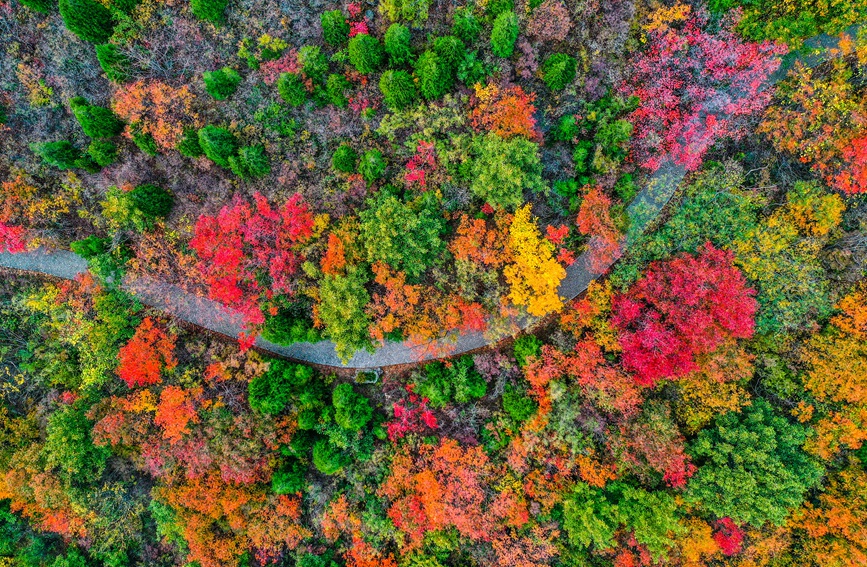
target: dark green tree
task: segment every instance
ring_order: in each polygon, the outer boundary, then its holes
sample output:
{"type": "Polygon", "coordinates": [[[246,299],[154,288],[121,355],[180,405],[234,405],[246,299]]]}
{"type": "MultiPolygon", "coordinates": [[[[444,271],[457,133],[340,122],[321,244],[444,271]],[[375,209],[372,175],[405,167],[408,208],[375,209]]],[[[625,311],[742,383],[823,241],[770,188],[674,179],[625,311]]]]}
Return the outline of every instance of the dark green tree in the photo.
{"type": "Polygon", "coordinates": [[[243,179],[261,178],[268,175],[271,171],[269,159],[262,144],[257,145],[241,147],[238,151],[237,155],[229,155],[228,160],[230,169],[237,175],[243,179]]]}
{"type": "Polygon", "coordinates": [[[70,100],[70,106],[77,121],[78,121],[86,135],[94,139],[107,138],[120,134],[124,127],[124,123],[116,116],[112,110],[107,108],[88,104],[86,100],[82,97],[76,97],[70,100]]]}
{"type": "Polygon", "coordinates": [[[467,49],[463,42],[456,36],[451,35],[435,38],[433,45],[433,50],[438,56],[440,60],[447,70],[451,77],[455,77],[460,64],[463,62],[467,55],[467,49]]]}
{"type": "Polygon", "coordinates": [[[438,55],[433,50],[427,50],[418,59],[415,64],[415,77],[417,81],[420,93],[428,100],[435,100],[441,97],[449,91],[453,85],[454,79],[450,72],[448,67],[438,55]]]}
{"type": "Polygon", "coordinates": [[[392,23],[386,31],[384,38],[384,47],[385,51],[388,55],[391,66],[401,66],[410,64],[412,60],[413,55],[410,43],[411,37],[409,28],[399,23],[392,23]]]}
{"type": "Polygon", "coordinates": [[[455,10],[453,16],[453,23],[451,31],[453,35],[461,39],[467,46],[474,46],[478,40],[481,32],[481,25],[473,12],[473,6],[465,6],[455,10]]]}
{"type": "Polygon", "coordinates": [[[358,153],[348,144],[344,143],[339,146],[332,156],[331,164],[336,171],[344,173],[351,173],[355,172],[358,161],[358,153]]]}
{"type": "Polygon", "coordinates": [[[350,39],[349,44],[349,60],[359,73],[368,74],[379,69],[383,62],[384,56],[383,48],[379,40],[372,36],[365,34],[359,34],[350,39]]]}
{"type": "Polygon", "coordinates": [[[575,79],[577,64],[575,58],[567,54],[561,53],[554,53],[547,58],[542,66],[542,71],[543,79],[548,87],[552,90],[558,91],[563,89],[567,86],[575,79]]]}
{"type": "Polygon", "coordinates": [[[371,149],[364,153],[361,158],[358,166],[358,170],[368,184],[372,183],[382,177],[386,169],[386,163],[384,158],[382,152],[376,149],[371,149]]]}
{"type": "Polygon", "coordinates": [[[30,149],[47,165],[53,166],[63,170],[77,168],[77,162],[81,157],[81,152],[70,142],[66,140],[59,140],[61,141],[38,143],[30,143],[30,149]]]}
{"type": "Polygon", "coordinates": [[[145,184],[137,186],[128,192],[129,197],[133,206],[138,210],[151,222],[158,219],[167,217],[171,210],[174,204],[174,196],[166,190],[157,186],[150,184],[145,184]]]}
{"type": "Polygon", "coordinates": [[[380,78],[379,85],[380,91],[382,92],[385,105],[391,110],[395,111],[404,109],[411,105],[417,98],[417,90],[412,77],[406,71],[398,70],[389,70],[384,72],[380,78]]]}
{"type": "Polygon", "coordinates": [[[283,100],[291,105],[296,107],[300,106],[306,102],[308,98],[308,93],[302,77],[296,73],[282,73],[279,78],[277,85],[280,96],[283,100]]]}
{"type": "Polygon", "coordinates": [[[87,153],[93,161],[101,167],[105,167],[115,162],[117,158],[117,148],[114,143],[106,140],[93,140],[88,147],[87,153]]]}
{"type": "Polygon", "coordinates": [[[369,403],[368,399],[364,396],[355,392],[351,384],[347,383],[343,383],[335,386],[332,396],[332,403],[335,409],[334,415],[335,423],[344,429],[354,432],[360,431],[371,419],[373,415],[373,410],[369,403]]]}
{"type": "Polygon", "coordinates": [[[348,99],[346,94],[351,88],[351,84],[347,78],[341,74],[332,74],[327,77],[326,88],[330,102],[340,108],[346,108],[348,105],[348,99]]]}
{"type": "Polygon", "coordinates": [[[117,83],[122,83],[126,81],[130,78],[130,74],[129,70],[131,65],[129,58],[124,54],[120,52],[117,46],[113,44],[103,44],[95,46],[96,54],[100,65],[107,78],[111,81],[117,83]]]}
{"type": "Polygon", "coordinates": [[[238,142],[235,136],[227,129],[212,125],[208,125],[199,130],[198,136],[200,146],[205,155],[215,163],[225,168],[230,168],[230,163],[229,158],[236,154],[238,147],[238,142]]]}
{"type": "Polygon", "coordinates": [[[85,41],[97,44],[105,44],[113,32],[114,23],[111,12],[96,0],[59,0],[59,7],[60,13],[67,28],[81,39],[85,41]]]}
{"type": "Polygon", "coordinates": [[[190,127],[184,129],[183,135],[182,139],[178,142],[177,149],[184,156],[194,158],[204,155],[204,153],[199,142],[198,133],[194,128],[188,128],[190,127]]]}
{"type": "Polygon", "coordinates": [[[20,0],[21,4],[36,11],[46,14],[52,13],[58,6],[57,0],[20,0]]]}
{"type": "Polygon", "coordinates": [[[419,277],[441,254],[444,244],[440,237],[445,227],[445,222],[438,210],[430,206],[423,206],[418,210],[406,204],[386,191],[380,191],[374,199],[368,199],[367,204],[368,208],[360,213],[362,238],[368,259],[371,263],[381,261],[398,270],[403,271],[412,279],[419,277]]]}
{"type": "Polygon", "coordinates": [[[242,79],[238,72],[229,67],[225,67],[218,70],[203,73],[203,79],[206,91],[216,100],[224,100],[233,94],[237,89],[242,79]]]}
{"type": "Polygon", "coordinates": [[[46,437],[43,454],[47,466],[55,469],[60,477],[68,481],[75,479],[86,481],[94,481],[101,476],[110,452],[110,448],[94,446],[91,436],[93,424],[85,415],[85,410],[77,404],[57,411],[50,416],[46,428],[46,437]]]}
{"type": "Polygon", "coordinates": [[[334,47],[340,47],[347,42],[350,28],[345,18],[340,10],[324,11],[320,16],[323,35],[325,42],[334,47]]]}
{"type": "Polygon", "coordinates": [[[224,21],[225,10],[229,0],[190,0],[190,7],[193,14],[200,19],[211,22],[215,25],[221,25],[224,21]]]}

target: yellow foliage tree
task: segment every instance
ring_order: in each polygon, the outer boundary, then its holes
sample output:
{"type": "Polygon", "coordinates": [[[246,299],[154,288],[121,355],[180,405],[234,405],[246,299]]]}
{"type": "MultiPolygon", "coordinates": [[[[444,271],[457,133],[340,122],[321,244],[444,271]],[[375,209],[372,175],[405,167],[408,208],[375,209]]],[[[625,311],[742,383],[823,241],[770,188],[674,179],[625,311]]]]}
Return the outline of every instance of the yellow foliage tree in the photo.
{"type": "Polygon", "coordinates": [[[517,210],[509,230],[509,246],[513,260],[503,271],[510,288],[509,298],[516,305],[526,307],[528,313],[535,316],[542,316],[563,308],[563,302],[557,291],[560,283],[566,275],[565,269],[553,257],[554,245],[543,238],[528,204],[517,210]]]}

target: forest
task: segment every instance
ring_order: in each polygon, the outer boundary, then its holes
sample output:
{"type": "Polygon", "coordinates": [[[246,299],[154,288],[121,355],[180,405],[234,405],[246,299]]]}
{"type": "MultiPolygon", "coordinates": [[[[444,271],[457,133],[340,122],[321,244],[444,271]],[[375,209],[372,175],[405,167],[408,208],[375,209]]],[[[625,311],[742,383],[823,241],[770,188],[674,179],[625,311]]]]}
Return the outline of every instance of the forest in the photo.
{"type": "Polygon", "coordinates": [[[0,567],[867,567],[867,27],[867,0],[107,0],[0,0],[0,567]]]}

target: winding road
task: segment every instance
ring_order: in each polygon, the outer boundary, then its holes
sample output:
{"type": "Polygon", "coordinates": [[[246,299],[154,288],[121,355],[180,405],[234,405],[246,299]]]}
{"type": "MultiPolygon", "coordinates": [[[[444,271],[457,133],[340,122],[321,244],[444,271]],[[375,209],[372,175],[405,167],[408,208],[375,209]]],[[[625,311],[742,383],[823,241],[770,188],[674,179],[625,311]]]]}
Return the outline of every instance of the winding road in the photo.
{"type": "MultiPolygon", "coordinates": [[[[418,362],[467,352],[501,340],[503,336],[492,336],[479,332],[453,334],[422,345],[388,341],[374,352],[359,351],[345,363],[340,360],[331,341],[325,340],[315,343],[298,343],[288,346],[276,345],[258,337],[255,344],[263,350],[295,360],[333,367],[363,369],[418,362]]],[[[170,283],[148,278],[139,278],[124,282],[122,287],[139,299],[142,303],[186,322],[229,337],[236,337],[243,330],[242,319],[238,313],[212,300],[192,294],[170,283]]],[[[631,224],[617,257],[643,235],[669,201],[686,174],[685,169],[668,157],[657,171],[648,177],[646,184],[627,209],[631,224]]],[[[15,254],[0,253],[0,267],[43,274],[72,280],[79,274],[87,271],[87,263],[73,252],[37,250],[15,254]]],[[[784,57],[778,69],[768,79],[765,89],[783,78],[797,60],[811,66],[822,62],[839,43],[839,37],[823,35],[809,39],[803,48],[784,57]]],[[[567,301],[587,290],[588,284],[610,267],[616,258],[599,270],[591,270],[590,253],[585,253],[570,266],[559,288],[559,294],[567,301]]],[[[534,317],[515,319],[515,331],[526,329],[538,321],[534,317]]],[[[853,36],[858,30],[860,24],[849,27],[845,32],[853,36]]],[[[704,122],[704,115],[695,125],[700,130],[704,122]]]]}

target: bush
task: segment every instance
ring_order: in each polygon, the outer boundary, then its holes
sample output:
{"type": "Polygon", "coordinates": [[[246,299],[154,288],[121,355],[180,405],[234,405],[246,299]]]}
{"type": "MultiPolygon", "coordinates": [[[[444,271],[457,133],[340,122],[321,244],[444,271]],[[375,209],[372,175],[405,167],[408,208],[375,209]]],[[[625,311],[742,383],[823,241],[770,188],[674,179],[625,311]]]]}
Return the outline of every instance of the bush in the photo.
{"type": "Polygon", "coordinates": [[[384,48],[389,57],[391,66],[401,66],[411,63],[413,56],[410,44],[411,37],[409,28],[399,23],[393,23],[386,32],[384,38],[384,48]]]}
{"type": "Polygon", "coordinates": [[[463,60],[458,67],[457,77],[462,83],[468,87],[472,87],[478,83],[484,84],[489,82],[488,78],[494,74],[497,70],[496,66],[485,63],[479,56],[476,50],[471,52],[467,52],[463,60]]]}
{"type": "Polygon", "coordinates": [[[50,14],[58,5],[56,0],[20,0],[21,4],[36,11],[46,14],[50,14]]]}
{"type": "Polygon", "coordinates": [[[537,410],[538,406],[536,402],[522,391],[509,384],[507,384],[504,390],[502,399],[503,409],[512,419],[518,422],[523,422],[530,418],[537,410]]]}
{"type": "Polygon", "coordinates": [[[279,470],[275,471],[272,477],[272,491],[277,494],[293,494],[304,490],[306,486],[305,478],[307,468],[298,458],[290,458],[286,462],[279,470]]]}
{"type": "Polygon", "coordinates": [[[308,95],[303,79],[297,73],[282,73],[279,78],[277,85],[279,94],[282,99],[289,104],[296,107],[300,106],[307,101],[308,95]]]}
{"type": "Polygon", "coordinates": [[[385,171],[386,165],[382,152],[375,149],[370,149],[362,156],[358,166],[358,170],[368,184],[372,183],[381,178],[385,171]]]}
{"type": "Polygon", "coordinates": [[[99,106],[89,105],[83,97],[76,97],[70,100],[70,106],[75,117],[81,126],[85,134],[90,137],[95,139],[111,137],[121,133],[124,127],[124,123],[114,114],[112,110],[99,106]]]}
{"type": "Polygon", "coordinates": [[[93,161],[101,167],[105,167],[115,162],[117,158],[117,148],[115,144],[109,141],[103,140],[93,140],[90,144],[87,150],[87,153],[93,161]]]}
{"type": "Polygon", "coordinates": [[[0,102],[0,125],[5,125],[8,119],[8,109],[6,105],[4,103],[0,102]]]}
{"type": "Polygon", "coordinates": [[[385,104],[390,110],[395,111],[403,110],[412,104],[417,99],[417,92],[415,84],[410,74],[405,71],[399,70],[390,70],[383,73],[379,82],[379,88],[383,95],[383,99],[385,104]]]}
{"type": "Polygon", "coordinates": [[[439,57],[452,77],[454,77],[460,65],[465,60],[467,53],[466,45],[457,37],[453,36],[444,36],[434,39],[433,50],[439,57]]]}
{"type": "Polygon", "coordinates": [[[335,423],[342,428],[352,432],[360,431],[371,419],[373,414],[373,410],[369,403],[368,399],[364,396],[355,392],[351,384],[343,383],[335,387],[332,396],[332,403],[335,409],[334,417],[335,423]]]}
{"type": "Polygon", "coordinates": [[[133,124],[130,128],[130,132],[133,142],[140,150],[149,155],[154,156],[158,155],[158,147],[155,140],[151,134],[141,130],[140,124],[133,124]]]}
{"type": "Polygon", "coordinates": [[[332,475],[340,472],[346,464],[346,460],[340,449],[331,444],[327,439],[318,439],[314,445],[312,454],[314,466],[323,474],[332,475]]]}
{"type": "Polygon", "coordinates": [[[346,108],[348,104],[348,99],[345,93],[351,89],[351,84],[347,78],[341,74],[330,74],[327,80],[326,87],[328,95],[329,101],[336,106],[340,108],[346,108]]]}
{"type": "Polygon", "coordinates": [[[567,54],[561,53],[556,53],[549,56],[542,65],[542,73],[543,79],[547,86],[552,90],[562,90],[574,80],[576,75],[576,59],[567,54]]]}
{"type": "Polygon", "coordinates": [[[326,43],[334,47],[339,47],[346,43],[348,39],[350,28],[345,18],[340,10],[324,11],[320,17],[323,33],[323,37],[326,43]]]}
{"type": "Polygon", "coordinates": [[[518,19],[514,12],[510,10],[499,14],[494,22],[490,40],[492,53],[496,56],[506,58],[510,57],[514,50],[514,46],[519,33],[518,19]]]}
{"type": "Polygon", "coordinates": [[[356,166],[358,161],[358,153],[348,144],[341,144],[333,154],[331,162],[332,166],[336,171],[346,173],[352,173],[356,170],[356,166]]]}
{"type": "Polygon", "coordinates": [[[238,143],[234,135],[229,130],[211,125],[208,125],[199,130],[198,137],[200,146],[204,154],[215,163],[225,168],[230,168],[230,163],[229,158],[237,153],[238,143]]]}
{"type": "Polygon", "coordinates": [[[164,189],[150,184],[144,184],[138,186],[131,190],[128,194],[132,204],[137,209],[150,221],[168,216],[174,203],[174,198],[172,194],[164,189]]]}
{"type": "Polygon", "coordinates": [[[535,335],[524,335],[515,340],[514,346],[514,356],[520,368],[526,367],[528,357],[538,356],[541,352],[542,343],[535,335]]]}
{"type": "Polygon", "coordinates": [[[460,39],[467,45],[472,46],[478,41],[481,30],[481,26],[474,14],[472,6],[467,6],[455,9],[453,16],[452,34],[460,39]]]}
{"type": "Polygon", "coordinates": [[[224,13],[229,0],[190,0],[190,7],[193,14],[200,19],[211,22],[215,25],[219,25],[223,23],[224,19],[224,13]]]}
{"type": "Polygon", "coordinates": [[[114,25],[110,11],[96,0],[59,0],[59,10],[66,27],[81,39],[90,43],[101,44],[106,43],[113,31],[114,25]]]}
{"type": "Polygon", "coordinates": [[[41,158],[44,164],[56,167],[62,170],[71,169],[77,167],[77,162],[81,157],[81,153],[71,142],[64,140],[53,142],[31,143],[30,148],[35,154],[41,158]]]}
{"type": "Polygon", "coordinates": [[[260,178],[266,176],[270,173],[270,166],[268,158],[263,145],[255,145],[240,148],[237,155],[232,155],[228,157],[229,167],[234,173],[243,179],[260,178]]]}
{"type": "Polygon", "coordinates": [[[184,131],[183,136],[177,146],[178,151],[184,156],[192,158],[196,158],[202,156],[204,153],[199,142],[198,133],[194,128],[185,128],[184,131]]]}
{"type": "Polygon", "coordinates": [[[272,359],[268,370],[250,381],[248,385],[248,400],[251,408],[256,411],[267,414],[277,414],[284,410],[294,394],[309,384],[314,375],[313,368],[302,364],[297,364],[278,359],[272,359]]]}
{"type": "Polygon", "coordinates": [[[362,74],[368,74],[378,69],[383,62],[384,54],[381,43],[375,37],[365,34],[352,37],[349,42],[349,59],[353,66],[362,74]]]}
{"type": "Polygon", "coordinates": [[[216,100],[224,100],[235,93],[242,79],[238,72],[228,66],[221,69],[203,73],[203,79],[206,91],[216,100]]]}
{"type": "Polygon", "coordinates": [[[454,77],[449,71],[447,66],[434,51],[429,50],[423,53],[416,62],[415,69],[415,74],[421,94],[428,100],[434,100],[440,98],[450,90],[454,81],[454,77]]]}
{"type": "MultiPolygon", "coordinates": [[[[514,0],[489,0],[486,5],[485,8],[486,15],[490,18],[495,18],[501,14],[508,11],[514,11],[514,0]]],[[[540,0],[530,0],[531,5],[540,0]]]]}
{"type": "Polygon", "coordinates": [[[129,79],[129,70],[131,63],[128,57],[119,51],[116,45],[111,44],[96,45],[96,55],[100,65],[108,80],[117,83],[123,83],[129,79]]]}

